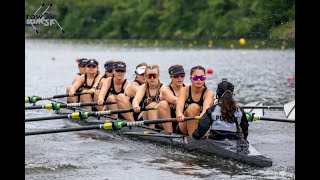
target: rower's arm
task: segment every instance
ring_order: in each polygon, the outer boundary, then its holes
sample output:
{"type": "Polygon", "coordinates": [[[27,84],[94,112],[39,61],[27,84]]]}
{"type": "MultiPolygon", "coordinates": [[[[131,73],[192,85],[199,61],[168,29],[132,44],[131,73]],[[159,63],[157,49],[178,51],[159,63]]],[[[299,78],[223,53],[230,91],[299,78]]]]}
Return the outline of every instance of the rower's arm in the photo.
{"type": "Polygon", "coordinates": [[[107,77],[109,78],[106,78],[103,82],[98,98],[98,101],[103,102],[107,92],[110,87],[111,83],[112,77],[107,77]]]}
{"type": "Polygon", "coordinates": [[[104,76],[100,75],[98,77],[99,80],[95,82],[93,86],[91,87],[95,89],[98,87],[98,86],[103,77],[104,76]]]}
{"type": "Polygon", "coordinates": [[[131,86],[132,84],[128,79],[125,84],[123,90],[124,88],[124,93],[126,96],[126,93],[131,86]]]}
{"type": "Polygon", "coordinates": [[[177,98],[170,89],[169,87],[165,87],[167,88],[163,89],[162,94],[162,99],[166,101],[171,104],[176,104],[178,100],[178,96],[177,98]]]}
{"type": "Polygon", "coordinates": [[[129,88],[125,91],[125,95],[127,95],[129,97],[134,97],[137,91],[137,90],[140,86],[136,83],[132,83],[127,87],[129,88]]]}
{"type": "Polygon", "coordinates": [[[205,91],[204,98],[202,113],[199,115],[202,116],[204,114],[207,109],[211,107],[214,103],[214,95],[213,91],[209,90],[208,89],[206,93],[205,91]]]}
{"type": "Polygon", "coordinates": [[[132,102],[132,106],[133,108],[138,107],[139,107],[139,103],[140,103],[142,99],[145,94],[146,90],[146,85],[144,84],[140,86],[137,91],[136,95],[135,95],[133,100],[132,102]]]}
{"type": "Polygon", "coordinates": [[[69,95],[73,95],[78,88],[84,83],[84,77],[85,75],[84,74],[82,75],[75,79],[75,80],[70,89],[69,94],[69,95]]]}
{"type": "Polygon", "coordinates": [[[179,92],[178,98],[176,106],[176,114],[177,116],[182,115],[183,115],[183,111],[185,104],[185,100],[186,102],[188,91],[187,93],[189,86],[188,86],[181,88],[181,90],[179,92]]]}

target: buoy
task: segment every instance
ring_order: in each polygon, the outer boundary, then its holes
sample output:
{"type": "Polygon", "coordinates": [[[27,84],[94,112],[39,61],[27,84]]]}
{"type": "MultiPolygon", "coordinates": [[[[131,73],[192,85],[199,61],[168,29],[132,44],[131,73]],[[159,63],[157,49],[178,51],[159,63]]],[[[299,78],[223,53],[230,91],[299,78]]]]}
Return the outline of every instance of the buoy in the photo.
{"type": "Polygon", "coordinates": [[[212,75],[214,71],[213,70],[212,68],[208,68],[207,70],[207,74],[212,75]]]}
{"type": "Polygon", "coordinates": [[[244,38],[240,38],[239,41],[240,46],[241,45],[245,45],[246,44],[246,40],[244,38]]]}

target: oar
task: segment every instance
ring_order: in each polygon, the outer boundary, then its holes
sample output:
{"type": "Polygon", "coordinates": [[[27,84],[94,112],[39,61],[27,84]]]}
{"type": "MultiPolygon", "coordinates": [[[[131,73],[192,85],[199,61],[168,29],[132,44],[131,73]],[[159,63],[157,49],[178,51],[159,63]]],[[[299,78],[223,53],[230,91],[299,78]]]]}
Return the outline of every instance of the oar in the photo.
{"type": "MultiPolygon", "coordinates": [[[[168,119],[148,120],[141,121],[127,122],[122,121],[118,120],[111,122],[107,122],[103,124],[97,125],[93,125],[81,127],[66,128],[60,129],[46,130],[42,131],[28,132],[25,133],[25,136],[43,134],[47,134],[65,132],[77,131],[88,130],[97,129],[114,130],[118,130],[124,127],[130,127],[144,125],[159,123],[162,123],[175,121],[178,119],[174,118],[168,118],[168,119]]],[[[194,117],[185,117],[185,121],[194,119],[199,120],[200,118],[200,116],[196,116],[194,117]]]]}
{"type": "MultiPolygon", "coordinates": [[[[91,102],[75,103],[66,103],[68,104],[56,102],[55,103],[51,103],[42,105],[32,106],[28,106],[24,108],[27,109],[49,109],[58,110],[62,108],[69,107],[77,107],[88,106],[92,106],[97,105],[97,102],[91,102]]],[[[103,102],[103,105],[115,104],[117,102],[103,102]]]]}
{"type": "MultiPolygon", "coordinates": [[[[69,95],[67,94],[59,94],[61,95],[56,95],[49,97],[44,97],[34,96],[30,96],[25,98],[25,103],[35,103],[40,100],[47,100],[57,98],[69,97],[69,95]]],[[[90,94],[86,92],[77,92],[73,95],[76,96],[86,94],[90,94]]]]}
{"type": "Polygon", "coordinates": [[[293,119],[278,118],[266,117],[259,116],[254,114],[246,113],[247,120],[250,122],[260,120],[271,121],[282,122],[295,123],[295,120],[293,119]]]}
{"type": "MultiPolygon", "coordinates": [[[[59,115],[53,116],[41,117],[31,118],[25,119],[25,122],[38,121],[44,120],[59,119],[86,119],[90,116],[97,116],[114,114],[131,112],[135,111],[132,109],[120,109],[118,110],[109,110],[105,111],[89,112],[85,110],[79,112],[75,112],[70,114],[59,115]]],[[[156,110],[158,109],[157,105],[156,107],[148,108],[141,108],[141,111],[156,110]]]]}
{"type": "Polygon", "coordinates": [[[284,107],[282,106],[242,106],[243,109],[284,109],[284,107]]]}

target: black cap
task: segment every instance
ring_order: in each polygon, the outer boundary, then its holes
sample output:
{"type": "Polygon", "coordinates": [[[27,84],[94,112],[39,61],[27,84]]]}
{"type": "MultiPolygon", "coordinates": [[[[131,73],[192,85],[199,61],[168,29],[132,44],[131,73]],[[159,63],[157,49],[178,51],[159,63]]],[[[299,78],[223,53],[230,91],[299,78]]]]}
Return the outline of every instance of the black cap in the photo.
{"type": "Polygon", "coordinates": [[[97,63],[99,62],[94,59],[89,59],[87,62],[86,66],[87,66],[91,65],[98,66],[99,63],[97,63]]]}
{"type": "Polygon", "coordinates": [[[108,71],[114,69],[114,62],[109,62],[111,63],[105,63],[104,66],[106,71],[108,71]]]}
{"type": "Polygon", "coordinates": [[[222,82],[219,83],[217,88],[216,95],[217,99],[222,96],[224,92],[228,90],[232,92],[233,94],[234,89],[234,85],[226,80],[227,79],[223,79],[222,82]]]}
{"type": "Polygon", "coordinates": [[[179,65],[173,65],[175,66],[171,66],[168,71],[170,75],[179,74],[185,74],[185,72],[183,66],[179,65]]]}
{"type": "Polygon", "coordinates": [[[79,66],[80,65],[86,65],[88,60],[87,58],[79,58],[81,59],[77,60],[79,66]]]}
{"type": "Polygon", "coordinates": [[[115,63],[114,65],[114,69],[117,70],[124,70],[125,72],[126,68],[126,65],[125,64],[115,63]]]}

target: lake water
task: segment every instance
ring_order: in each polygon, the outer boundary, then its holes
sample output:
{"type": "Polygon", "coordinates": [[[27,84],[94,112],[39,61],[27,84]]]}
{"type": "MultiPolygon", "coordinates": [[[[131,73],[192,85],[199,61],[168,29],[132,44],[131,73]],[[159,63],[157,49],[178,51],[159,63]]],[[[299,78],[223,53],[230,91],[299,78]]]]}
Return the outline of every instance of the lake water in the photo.
{"type": "MultiPolygon", "coordinates": [[[[120,137],[116,135],[95,130],[31,136],[25,136],[25,179],[32,179],[176,179],[180,178],[187,179],[295,179],[295,124],[265,121],[258,121],[250,123],[248,140],[259,152],[273,160],[273,166],[266,168],[256,168],[228,160],[185,152],[180,150],[132,140],[120,137]]],[[[165,84],[169,83],[168,68],[174,64],[182,64],[188,74],[193,66],[200,65],[214,70],[213,75],[207,75],[206,85],[214,91],[221,78],[226,78],[235,85],[235,98],[242,104],[258,101],[262,102],[266,105],[282,105],[295,99],[295,86],[294,81],[287,81],[291,77],[295,78],[295,49],[280,50],[270,49],[266,50],[252,49],[191,49],[139,48],[118,45],[81,43],[77,41],[37,40],[25,39],[25,95],[51,96],[65,93],[65,87],[70,84],[77,72],[77,66],[75,59],[81,57],[94,58],[99,61],[100,71],[104,72],[103,65],[106,60],[113,59],[119,59],[127,63],[126,79],[133,80],[135,67],[138,63],[143,62],[160,65],[160,80],[165,84]]],[[[69,127],[78,125],[67,120],[30,122],[25,124],[26,131],[33,131],[69,127]]],[[[24,112],[26,118],[47,116],[54,115],[51,110],[29,110],[24,112]]],[[[280,110],[268,110],[264,116],[284,118],[284,112],[280,110]]],[[[36,104],[44,104],[50,101],[40,101],[36,104]]],[[[190,84],[189,79],[185,78],[185,83],[190,84]]]]}

